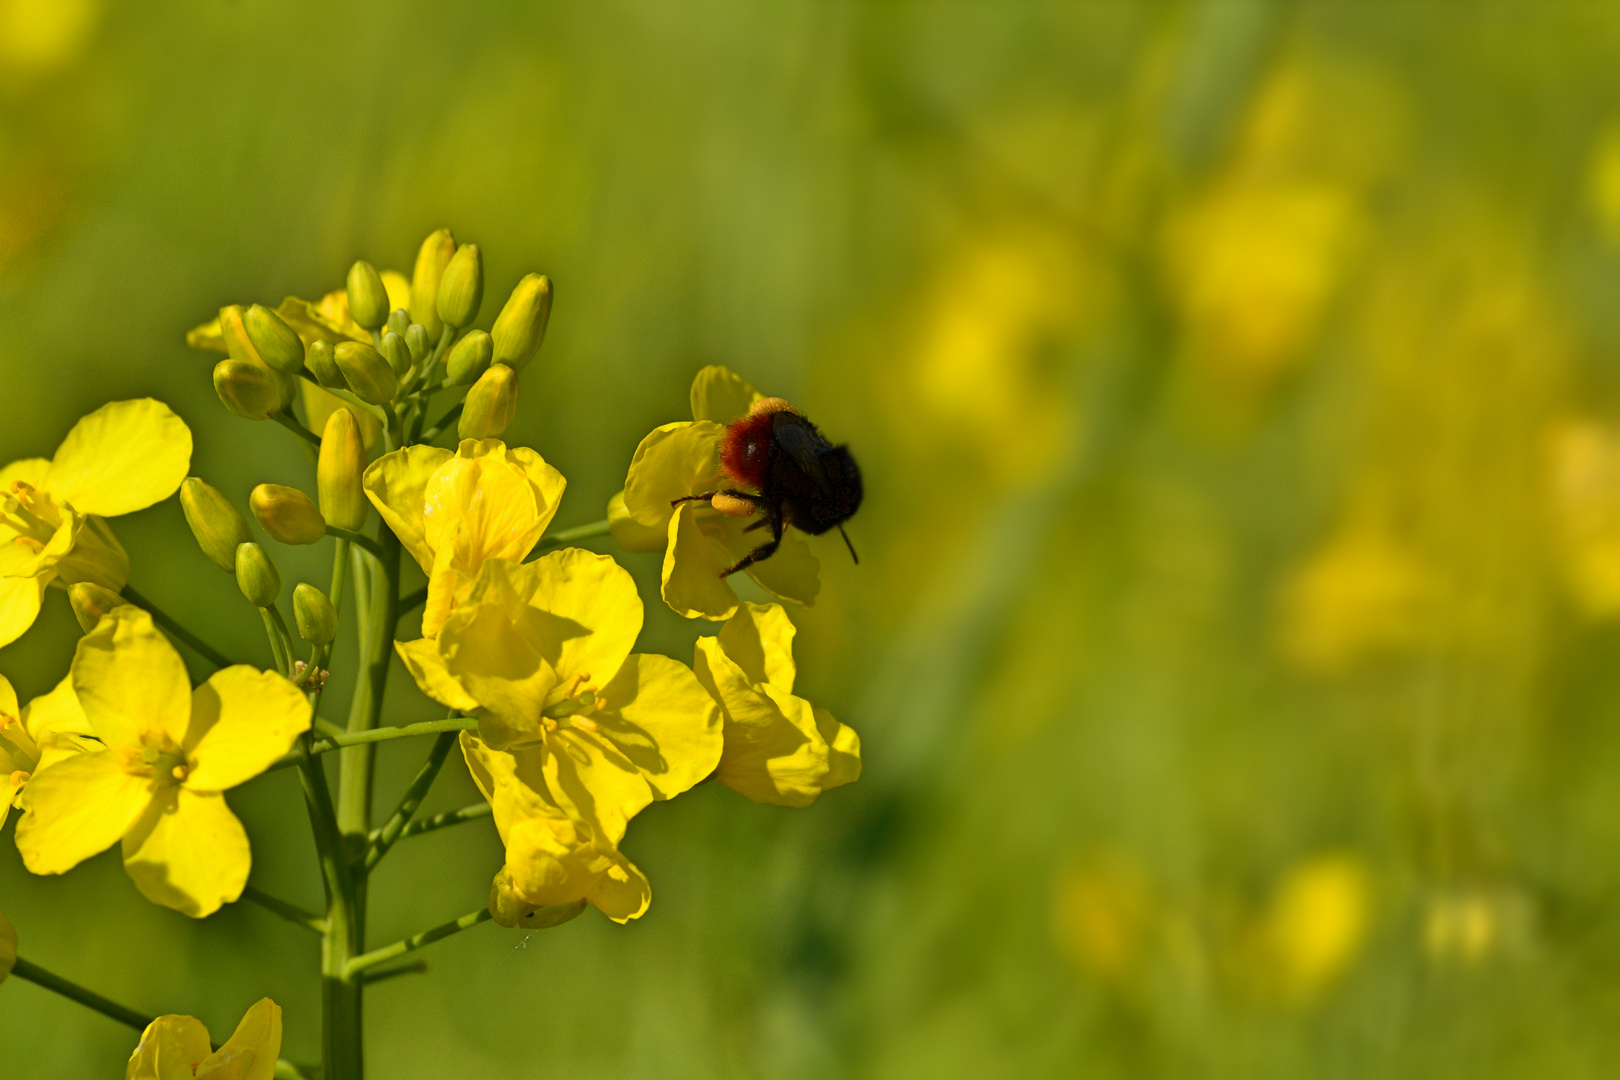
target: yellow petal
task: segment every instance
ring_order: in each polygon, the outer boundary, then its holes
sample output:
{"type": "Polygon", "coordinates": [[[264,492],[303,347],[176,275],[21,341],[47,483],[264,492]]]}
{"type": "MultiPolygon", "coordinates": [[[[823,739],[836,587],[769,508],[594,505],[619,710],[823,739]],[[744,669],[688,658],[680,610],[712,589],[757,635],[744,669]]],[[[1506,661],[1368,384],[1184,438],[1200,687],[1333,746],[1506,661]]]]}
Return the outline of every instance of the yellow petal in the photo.
{"type": "Polygon", "coordinates": [[[224,791],[257,775],[293,747],[299,735],[311,727],[311,706],[301,690],[276,672],[258,671],[244,664],[219,670],[193,692],[190,724],[182,745],[193,769],[183,782],[188,789],[200,792],[224,791]]]}
{"type": "Polygon", "coordinates": [[[670,500],[712,490],[723,482],[719,462],[724,425],[708,421],[668,423],[650,433],[637,448],[628,472],[624,494],[626,510],[641,524],[655,528],[666,523],[673,512],[670,500]]]}
{"type": "Polygon", "coordinates": [[[564,718],[547,741],[546,775],[553,796],[576,817],[591,824],[606,842],[616,844],[623,836],[629,819],[654,800],[673,798],[713,772],[721,756],[722,738],[715,702],[687,666],[657,653],[631,655],[614,680],[601,691],[601,707],[585,716],[564,718]]]}
{"type": "Polygon", "coordinates": [[[20,714],[19,704],[14,689],[9,681],[4,676],[0,676],[0,718],[8,718],[17,719],[20,714]]]}
{"type": "Polygon", "coordinates": [[[239,898],[250,871],[251,856],[246,832],[220,793],[200,793],[172,784],[159,790],[137,823],[123,839],[122,851],[126,870],[138,888],[149,900],[198,919],[239,898]]]}
{"type": "Polygon", "coordinates": [[[632,552],[649,552],[662,550],[667,542],[667,529],[654,525],[644,525],[631,516],[625,504],[624,492],[620,491],[611,498],[607,510],[607,518],[613,538],[622,549],[632,552]]]}
{"type": "Polygon", "coordinates": [[[399,271],[385,269],[379,273],[389,300],[390,311],[409,310],[411,295],[411,280],[399,271]]]}
{"type": "Polygon", "coordinates": [[[632,576],[611,557],[572,547],[550,553],[529,564],[492,567],[492,573],[506,574],[514,594],[525,601],[515,627],[553,667],[560,681],[581,677],[587,685],[602,686],[619,671],[641,631],[644,613],[632,576]]]}
{"type": "Polygon", "coordinates": [[[49,693],[33,698],[22,712],[22,720],[30,735],[41,744],[56,736],[94,736],[92,730],[72,686],[71,675],[64,677],[49,693]]]}
{"type": "Polygon", "coordinates": [[[424,638],[408,642],[395,641],[395,649],[423,693],[439,702],[464,713],[472,713],[479,705],[456,680],[446,666],[436,641],[424,638]]]}
{"type": "Polygon", "coordinates": [[[22,636],[33,624],[41,608],[44,591],[54,574],[54,569],[49,575],[18,577],[0,577],[0,646],[10,644],[22,636]]]}
{"type": "Polygon", "coordinates": [[[818,731],[830,747],[828,775],[820,782],[823,791],[858,781],[862,768],[859,737],[853,729],[835,719],[826,709],[814,708],[814,716],[818,731]]]}
{"type": "Polygon", "coordinates": [[[543,768],[548,753],[541,744],[532,744],[510,751],[494,750],[471,732],[462,732],[461,739],[463,754],[475,783],[491,807],[495,824],[504,844],[514,823],[525,818],[564,813],[550,796],[543,768]]]}
{"type": "Polygon", "coordinates": [[[144,1031],[126,1067],[126,1080],[193,1080],[195,1066],[210,1054],[211,1048],[210,1036],[205,1026],[198,1020],[189,1016],[171,1014],[156,1018],[144,1031]]]}
{"type": "Polygon", "coordinates": [[[105,614],[94,629],[79,640],[71,670],[74,690],[94,732],[110,747],[137,747],[142,733],[164,731],[177,746],[185,737],[191,713],[191,686],[185,665],[172,645],[156,630],[147,611],[126,604],[105,614]]]}
{"type": "Polygon", "coordinates": [[[104,751],[71,757],[35,774],[23,790],[22,803],[25,812],[16,829],[16,843],[29,870],[36,874],[60,874],[117,842],[138,820],[151,799],[145,781],[127,774],[114,753],[104,751]]]}
{"type": "Polygon", "coordinates": [[[791,651],[796,629],[781,606],[743,603],[733,617],[727,621],[718,634],[718,641],[725,654],[742,669],[749,681],[761,684],[768,683],[788,693],[792,692],[796,670],[791,651]]]}
{"type": "Polygon", "coordinates": [[[46,550],[47,555],[51,554],[59,539],[71,536],[71,542],[55,561],[56,583],[63,587],[82,582],[93,583],[116,593],[127,583],[130,566],[128,555],[104,519],[98,515],[83,516],[70,508],[68,514],[74,529],[66,522],[46,550]]]}
{"type": "Polygon", "coordinates": [[[202,1059],[196,1067],[195,1080],[272,1080],[283,1037],[282,1010],[270,998],[263,998],[248,1010],[229,1039],[218,1050],[202,1059]]]}
{"type": "Polygon", "coordinates": [[[690,392],[690,403],[694,419],[716,421],[725,424],[747,414],[752,403],[762,395],[725,366],[709,365],[700,370],[695,377],[690,392]]]}
{"type": "Polygon", "coordinates": [[[507,869],[514,887],[528,902],[540,906],[567,904],[584,898],[596,905],[616,921],[623,923],[644,913],[650,900],[650,887],[641,872],[613,846],[601,842],[587,826],[564,815],[552,814],[520,820],[513,826],[507,848],[507,869]]]}
{"type": "Polygon", "coordinates": [[[705,637],[697,641],[694,667],[697,677],[719,703],[723,719],[724,749],[715,774],[717,779],[755,802],[794,806],[807,806],[819,795],[830,768],[830,747],[818,728],[811,704],[768,685],[754,684],[743,669],[726,655],[717,638],[705,637]]]}
{"type": "MultiPolygon", "coordinates": [[[[293,296],[286,297],[275,312],[295,331],[306,344],[318,340],[337,342],[351,339],[371,343],[370,334],[348,319],[346,295],[342,295],[342,322],[332,319],[322,306],[293,296]]],[[[220,348],[223,352],[223,338],[220,348]]]]}
{"type": "Polygon", "coordinates": [[[435,470],[455,457],[453,451],[420,444],[403,448],[385,455],[369,466],[362,477],[367,496],[382,518],[425,572],[431,572],[434,562],[433,553],[426,540],[423,511],[424,493],[435,470]]]}
{"type": "Polygon", "coordinates": [[[219,318],[216,317],[187,331],[185,338],[187,346],[202,351],[210,351],[224,354],[228,352],[224,339],[219,318]]]}
{"type": "Polygon", "coordinates": [[[21,481],[37,489],[44,489],[51,464],[50,459],[40,458],[19,459],[0,469],[0,495],[11,494],[14,483],[21,481]]]}
{"type": "Polygon", "coordinates": [[[454,458],[433,471],[423,493],[424,540],[434,556],[429,572],[429,593],[423,616],[423,636],[433,637],[458,602],[466,596],[484,563],[490,559],[522,560],[533,548],[554,515],[566,483],[561,475],[532,451],[522,448],[509,450],[498,440],[463,440],[454,458]]]}
{"type": "MultiPolygon", "coordinates": [[[[515,632],[512,611],[494,599],[464,604],[442,628],[437,642],[448,672],[479,705],[480,736],[497,749],[541,737],[541,709],[557,683],[557,673],[525,636],[515,632]]],[[[487,563],[480,582],[511,563],[487,563]]]]}
{"type": "MultiPolygon", "coordinates": [[[[744,572],[765,590],[777,598],[808,606],[812,606],[819,591],[819,562],[804,539],[788,531],[773,555],[750,566],[744,572]]],[[[762,541],[753,538],[761,534],[750,534],[739,543],[733,542],[730,549],[740,558],[762,541]]],[[[746,519],[730,518],[731,523],[746,519]]]]}
{"type": "MultiPolygon", "coordinates": [[[[736,612],[738,601],[737,595],[721,574],[733,561],[729,552],[707,532],[697,518],[695,504],[687,503],[669,520],[669,541],[662,569],[662,597],[672,610],[686,618],[728,619],[736,612]]],[[[724,525],[710,525],[716,529],[723,529],[724,525]]],[[[712,519],[721,515],[708,515],[712,519]]]]}
{"type": "Polygon", "coordinates": [[[86,514],[114,516],[140,510],[172,495],[189,472],[193,438],[187,426],[164,404],[149,398],[107,404],[79,421],[58,448],[43,487],[55,498],[86,514]]]}

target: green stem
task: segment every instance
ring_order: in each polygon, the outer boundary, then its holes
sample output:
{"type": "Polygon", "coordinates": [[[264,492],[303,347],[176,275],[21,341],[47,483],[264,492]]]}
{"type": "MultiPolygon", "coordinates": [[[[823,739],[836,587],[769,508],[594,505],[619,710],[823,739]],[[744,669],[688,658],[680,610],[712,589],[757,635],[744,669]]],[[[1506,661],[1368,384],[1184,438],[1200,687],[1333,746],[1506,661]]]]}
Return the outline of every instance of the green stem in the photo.
{"type": "MultiPolygon", "coordinates": [[[[384,527],[379,545],[382,550],[371,569],[371,580],[363,624],[366,633],[361,643],[361,671],[354,690],[347,726],[350,736],[362,736],[377,728],[381,716],[390,664],[393,659],[393,630],[397,620],[396,605],[400,545],[393,533],[384,527]]],[[[351,858],[361,857],[370,829],[374,747],[357,739],[344,749],[342,756],[338,818],[351,858]]]]}
{"type": "Polygon", "coordinates": [[[278,607],[273,604],[266,609],[268,613],[271,624],[280,640],[282,649],[286,657],[287,668],[285,674],[288,678],[292,678],[296,653],[293,637],[278,607]]]}
{"type": "Polygon", "coordinates": [[[266,772],[300,764],[310,755],[316,756],[334,751],[366,746],[396,739],[476,729],[479,721],[472,717],[456,717],[450,719],[395,726],[389,725],[358,731],[343,731],[338,734],[325,734],[325,729],[334,727],[324,720],[319,723],[324,726],[322,738],[313,741],[309,750],[295,748],[272,763],[266,772]]]}
{"type": "Polygon", "coordinates": [[[380,562],[386,559],[384,548],[382,544],[360,533],[328,525],[326,529],[326,534],[359,547],[363,549],[380,562]]]}
{"type": "Polygon", "coordinates": [[[362,869],[362,873],[369,873],[398,839],[425,797],[459,736],[459,732],[445,731],[438,736],[426,760],[402,797],[395,811],[380,829],[372,834],[362,869]]]}
{"type": "Polygon", "coordinates": [[[271,614],[273,609],[267,607],[259,609],[272,650],[274,661],[278,671],[285,677],[290,674],[291,660],[286,644],[281,635],[271,614]]]}
{"type": "Polygon", "coordinates": [[[361,1032],[361,985],[346,975],[348,960],[358,951],[354,929],[357,895],[350,865],[338,828],[336,813],[322,764],[307,752],[311,739],[307,733],[302,737],[306,752],[299,766],[327,896],[327,912],[322,940],[323,1076],[332,1080],[360,1080],[363,1066],[361,1032]]]}
{"type": "Polygon", "coordinates": [[[18,957],[12,969],[11,974],[40,986],[142,1032],[151,1024],[154,1018],[140,1014],[18,957]]]}
{"type": "Polygon", "coordinates": [[[324,934],[326,930],[326,923],[324,919],[297,906],[263,892],[249,885],[244,887],[241,898],[253,902],[286,919],[318,934],[324,934]]]}
{"type": "Polygon", "coordinates": [[[272,414],[270,418],[276,421],[302,439],[311,444],[318,450],[321,444],[321,438],[308,429],[287,411],[283,410],[272,414]]]}
{"type": "Polygon", "coordinates": [[[428,587],[424,586],[399,599],[398,612],[403,615],[424,603],[428,593],[428,587]]]}
{"type": "Polygon", "coordinates": [[[535,550],[538,554],[562,547],[576,541],[610,534],[610,523],[606,518],[598,521],[548,535],[537,544],[535,550]]]}
{"type": "Polygon", "coordinates": [[[424,443],[431,443],[451,424],[457,420],[463,411],[465,402],[452,406],[433,426],[422,432],[420,441],[424,443]]]}
{"type": "Polygon", "coordinates": [[[452,826],[488,817],[492,815],[492,806],[485,801],[455,810],[443,812],[428,818],[411,821],[401,832],[399,839],[405,839],[452,826]]]}
{"type": "Polygon", "coordinates": [[[376,970],[367,970],[358,976],[362,983],[368,986],[394,978],[399,976],[427,972],[428,966],[425,960],[417,960],[393,967],[376,970]]]}
{"type": "Polygon", "coordinates": [[[334,560],[328,597],[336,612],[341,616],[343,591],[344,590],[350,541],[336,536],[334,548],[334,560]]]}
{"type": "Polygon", "coordinates": [[[157,624],[209,662],[220,668],[231,666],[232,662],[188,630],[127,584],[119,594],[127,601],[149,612],[157,624]]]}
{"type": "Polygon", "coordinates": [[[422,932],[413,936],[355,957],[349,961],[347,971],[351,976],[474,926],[491,918],[491,912],[486,908],[481,908],[460,918],[422,932]]]}

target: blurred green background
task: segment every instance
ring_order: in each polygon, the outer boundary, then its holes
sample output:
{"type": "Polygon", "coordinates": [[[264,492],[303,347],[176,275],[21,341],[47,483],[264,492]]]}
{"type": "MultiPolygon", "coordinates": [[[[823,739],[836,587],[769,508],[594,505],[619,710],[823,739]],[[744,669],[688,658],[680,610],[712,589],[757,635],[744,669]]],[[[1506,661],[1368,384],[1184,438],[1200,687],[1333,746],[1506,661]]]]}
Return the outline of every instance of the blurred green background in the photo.
{"type": "MultiPolygon", "coordinates": [[[[310,486],[309,464],[286,431],[227,415],[182,334],[224,304],[320,295],[359,257],[408,271],[420,238],[442,224],[486,253],[485,326],[524,271],[550,273],[559,299],[509,440],[535,446],[570,479],[559,527],[600,519],[642,434],[685,415],[689,378],[712,362],[795,402],[862,461],[868,501],[851,526],[861,565],[824,537],[822,597],[798,621],[801,692],[861,732],[866,775],[805,811],[756,806],[714,784],[643,813],[624,845],[655,885],[649,915],[622,928],[593,913],[550,933],[479,929],[424,952],[432,971],[370,991],[368,1056],[375,1077],[1603,1076],[1620,1051],[1620,81],[1620,12],[1594,3],[1082,2],[855,0],[532,3],[0,0],[0,461],[49,453],[76,418],[106,400],[151,394],[172,404],[196,432],[195,471],[240,500],[261,480],[310,486]]],[[[286,1057],[318,1056],[315,938],[246,904],[198,924],[141,900],[111,852],[56,880],[29,877],[8,837],[0,845],[0,899],[30,959],[144,1011],[194,1013],[220,1037],[265,993],[286,1007],[286,1057]]],[[[115,523],[134,560],[133,584],[237,655],[270,659],[254,614],[195,548],[173,500],[115,523]]],[[[478,907],[501,854],[483,822],[401,845],[375,884],[374,945],[478,907]]],[[[14,978],[0,988],[0,1078],[118,1076],[134,1034],[14,978]]],[[[231,793],[254,841],[254,884],[313,906],[320,890],[294,776],[283,771],[231,793]]],[[[38,625],[0,660],[25,700],[64,674],[78,627],[56,591],[38,625]]],[[[643,646],[686,658],[699,633],[656,600],[656,556],[624,556],[649,602],[643,646]]],[[[325,580],[325,545],[275,551],[285,579],[325,580]]],[[[384,749],[384,806],[426,747],[384,749]]],[[[428,812],[472,801],[464,768],[441,778],[428,812]]],[[[425,719],[438,709],[401,684],[391,719],[425,719]]]]}

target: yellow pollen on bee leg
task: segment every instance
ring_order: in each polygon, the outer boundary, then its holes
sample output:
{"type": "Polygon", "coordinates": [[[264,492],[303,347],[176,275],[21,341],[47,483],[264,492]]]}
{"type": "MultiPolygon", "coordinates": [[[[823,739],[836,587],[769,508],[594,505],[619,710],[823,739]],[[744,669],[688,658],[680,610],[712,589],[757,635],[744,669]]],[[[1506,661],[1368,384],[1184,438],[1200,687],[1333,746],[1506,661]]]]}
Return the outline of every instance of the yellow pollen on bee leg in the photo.
{"type": "Polygon", "coordinates": [[[785,412],[796,413],[797,411],[791,404],[781,397],[762,397],[751,404],[748,414],[751,417],[769,413],[785,412]]]}
{"type": "Polygon", "coordinates": [[[755,513],[754,504],[749,500],[736,496],[723,493],[717,493],[711,497],[710,503],[714,509],[725,515],[741,517],[749,516],[755,513]]]}

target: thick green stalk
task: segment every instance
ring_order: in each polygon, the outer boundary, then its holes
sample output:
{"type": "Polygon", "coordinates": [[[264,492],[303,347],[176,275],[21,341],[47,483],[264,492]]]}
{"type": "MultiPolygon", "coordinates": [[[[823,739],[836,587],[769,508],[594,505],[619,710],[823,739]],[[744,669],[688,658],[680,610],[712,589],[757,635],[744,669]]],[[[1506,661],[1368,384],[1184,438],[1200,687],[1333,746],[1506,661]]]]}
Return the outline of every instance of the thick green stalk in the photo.
{"type": "MultiPolygon", "coordinates": [[[[361,1080],[363,1073],[361,983],[348,975],[348,962],[362,950],[356,944],[357,893],[349,859],[337,826],[337,815],[320,759],[307,754],[299,765],[327,896],[326,916],[323,927],[321,963],[323,1010],[322,1038],[323,1076],[329,1080],[361,1080]]],[[[306,752],[311,737],[303,736],[306,752]]]]}
{"type": "MultiPolygon", "coordinates": [[[[348,718],[347,731],[352,734],[376,729],[381,716],[389,669],[392,661],[400,548],[397,538],[384,527],[380,541],[381,557],[373,560],[366,570],[369,580],[362,599],[360,667],[348,718]]],[[[352,859],[362,856],[369,833],[372,797],[372,766],[376,748],[368,744],[342,750],[337,820],[352,859]]]]}

